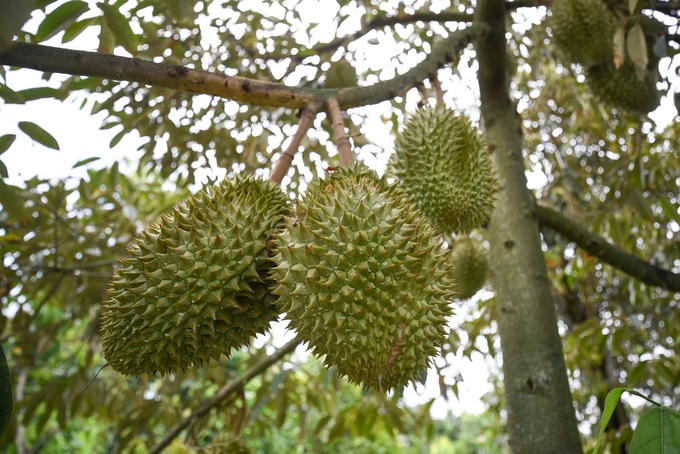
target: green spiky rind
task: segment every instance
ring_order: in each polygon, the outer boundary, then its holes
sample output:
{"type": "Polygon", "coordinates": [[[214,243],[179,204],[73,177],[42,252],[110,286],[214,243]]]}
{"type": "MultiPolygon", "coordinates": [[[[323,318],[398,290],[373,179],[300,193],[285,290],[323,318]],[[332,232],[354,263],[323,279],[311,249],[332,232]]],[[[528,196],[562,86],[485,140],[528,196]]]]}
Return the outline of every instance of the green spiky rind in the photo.
{"type": "Polygon", "coordinates": [[[298,203],[296,217],[287,219],[285,229],[276,236],[279,244],[276,267],[272,271],[279,284],[273,293],[286,297],[283,309],[291,325],[328,367],[335,366],[341,376],[347,376],[351,382],[375,389],[386,390],[406,385],[426,370],[445,338],[446,317],[452,313],[449,304],[455,293],[448,275],[450,267],[446,262],[446,252],[441,249],[441,239],[418,210],[403,199],[372,171],[359,164],[339,170],[326,179],[312,182],[306,196],[298,203]]]}
{"type": "Polygon", "coordinates": [[[163,375],[200,366],[250,342],[253,337],[267,330],[271,321],[278,317],[277,297],[268,290],[274,284],[268,272],[273,265],[272,234],[283,225],[283,217],[290,213],[286,196],[277,185],[251,176],[238,176],[188,198],[147,228],[128,249],[129,257],[121,260],[108,289],[110,299],[103,304],[102,340],[104,355],[111,366],[122,374],[136,376],[146,373],[163,375]]]}
{"type": "Polygon", "coordinates": [[[632,113],[645,114],[650,112],[659,106],[661,92],[657,89],[653,72],[649,72],[641,81],[638,77],[633,64],[626,61],[618,70],[612,61],[586,69],[586,82],[591,92],[603,103],[632,113]]]}
{"type": "Polygon", "coordinates": [[[456,284],[457,297],[461,299],[468,299],[475,295],[484,285],[488,277],[490,269],[488,252],[481,243],[470,238],[462,238],[456,240],[454,244],[448,260],[453,267],[450,273],[450,277],[456,284]]]}
{"type": "Polygon", "coordinates": [[[390,171],[407,198],[423,212],[435,229],[444,234],[468,232],[487,223],[494,205],[494,197],[498,184],[492,170],[490,159],[476,130],[464,116],[457,116],[455,112],[443,106],[422,108],[413,115],[395,141],[395,152],[390,163],[390,171]]]}
{"type": "Polygon", "coordinates": [[[618,22],[615,16],[601,0],[555,0],[551,6],[552,15],[549,22],[553,37],[553,41],[560,52],[568,62],[581,64],[587,67],[611,61],[613,57],[613,35],[618,22]]]}
{"type": "Polygon", "coordinates": [[[205,454],[253,454],[252,450],[245,440],[236,436],[232,433],[224,433],[220,434],[212,440],[211,444],[201,451],[205,454]]]}
{"type": "Polygon", "coordinates": [[[356,71],[352,65],[345,60],[340,60],[331,64],[326,74],[325,84],[324,84],[325,88],[331,88],[335,89],[356,86],[358,81],[356,71]]]}

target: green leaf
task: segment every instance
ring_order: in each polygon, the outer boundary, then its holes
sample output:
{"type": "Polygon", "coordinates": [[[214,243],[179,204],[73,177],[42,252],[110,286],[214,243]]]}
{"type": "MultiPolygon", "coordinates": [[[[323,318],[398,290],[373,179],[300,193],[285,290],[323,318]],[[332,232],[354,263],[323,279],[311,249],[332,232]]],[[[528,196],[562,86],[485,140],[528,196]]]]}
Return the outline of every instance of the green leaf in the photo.
{"type": "Polygon", "coordinates": [[[74,23],[84,12],[88,11],[89,7],[86,2],[78,0],[72,0],[61,5],[47,15],[40,25],[35,35],[36,42],[44,41],[54,36],[74,23]]]}
{"type": "Polygon", "coordinates": [[[2,437],[10,422],[13,404],[12,396],[11,377],[8,365],[3,348],[0,344],[0,437],[2,437]]]}
{"type": "Polygon", "coordinates": [[[622,26],[617,28],[614,34],[613,40],[614,58],[614,62],[617,69],[624,63],[625,57],[625,27],[622,26]]]}
{"type": "Polygon", "coordinates": [[[94,17],[93,18],[89,18],[76,22],[68,27],[66,29],[62,38],[62,43],[66,43],[71,41],[80,35],[83,31],[92,26],[98,25],[98,18],[94,17]]]}
{"type": "Polygon", "coordinates": [[[24,100],[19,93],[14,91],[4,84],[0,84],[0,97],[8,104],[23,104],[24,100]]]}
{"type": "Polygon", "coordinates": [[[635,10],[636,10],[638,2],[638,0],[628,0],[628,5],[629,13],[632,15],[636,14],[635,10]]]}
{"type": "Polygon", "coordinates": [[[646,67],[649,61],[648,58],[647,47],[644,32],[640,24],[638,23],[629,30],[626,40],[626,44],[628,55],[635,65],[642,67],[646,67]]]}
{"type": "Polygon", "coordinates": [[[101,159],[100,157],[90,157],[92,158],[87,158],[79,161],[71,168],[74,169],[83,166],[91,162],[101,159]]]}
{"type": "Polygon", "coordinates": [[[605,432],[607,426],[624,391],[626,391],[626,388],[614,388],[608,393],[605,401],[605,405],[602,417],[600,430],[595,448],[592,454],[599,454],[599,448],[601,440],[605,432]]]}
{"type": "Polygon", "coordinates": [[[680,413],[666,407],[656,407],[650,409],[643,414],[638,423],[634,432],[630,447],[630,454],[675,454],[680,453],[680,413]]]}
{"type": "Polygon", "coordinates": [[[39,99],[49,98],[53,98],[63,100],[69,95],[66,91],[54,88],[46,87],[38,87],[23,90],[16,92],[19,96],[20,95],[23,101],[31,101],[39,99]]]}
{"type": "Polygon", "coordinates": [[[35,141],[47,147],[52,149],[59,150],[59,146],[55,138],[42,128],[36,124],[31,122],[24,121],[18,123],[19,129],[20,129],[35,141]]]}
{"type": "Polygon", "coordinates": [[[25,209],[23,201],[19,198],[17,194],[20,190],[20,189],[14,186],[8,185],[1,180],[0,181],[0,203],[5,211],[10,214],[10,218],[14,221],[20,220],[24,218],[25,209]]]}
{"type": "Polygon", "coordinates": [[[0,178],[8,178],[9,174],[8,175],[8,170],[4,162],[0,161],[0,178]]]}
{"type": "Polygon", "coordinates": [[[127,131],[124,129],[115,135],[110,142],[109,147],[112,148],[116,146],[125,135],[127,131]]]}
{"type": "Polygon", "coordinates": [[[12,134],[7,134],[0,137],[0,155],[1,155],[6,151],[8,150],[11,145],[12,145],[16,138],[16,135],[12,134]]]}
{"type": "Polygon", "coordinates": [[[124,47],[131,55],[137,55],[137,50],[138,36],[134,33],[130,27],[129,21],[126,17],[122,15],[117,7],[103,3],[99,3],[98,6],[102,9],[106,23],[115,37],[116,43],[124,47]]]}

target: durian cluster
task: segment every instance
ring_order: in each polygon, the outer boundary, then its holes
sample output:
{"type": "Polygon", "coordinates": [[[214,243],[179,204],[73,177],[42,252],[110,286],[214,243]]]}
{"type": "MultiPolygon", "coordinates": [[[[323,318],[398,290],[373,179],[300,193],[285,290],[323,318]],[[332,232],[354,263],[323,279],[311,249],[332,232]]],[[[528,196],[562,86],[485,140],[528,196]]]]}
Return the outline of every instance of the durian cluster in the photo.
{"type": "MultiPolygon", "coordinates": [[[[614,52],[613,43],[615,30],[620,25],[617,17],[602,0],[555,0],[551,6],[552,15],[549,22],[554,42],[566,62],[582,64],[586,70],[586,82],[589,89],[602,103],[633,113],[647,113],[659,106],[660,94],[656,87],[657,73],[655,58],[650,58],[649,68],[636,68],[626,53],[623,64],[617,68],[614,62],[614,52]]],[[[656,20],[642,15],[638,19],[648,39],[648,55],[653,55],[651,48],[653,37],[665,33],[665,26],[656,20]]],[[[628,22],[629,26],[638,22],[637,18],[628,22]]]]}
{"type": "Polygon", "coordinates": [[[300,335],[329,366],[335,366],[352,381],[381,390],[404,386],[421,375],[445,338],[446,317],[452,313],[449,304],[454,295],[449,269],[439,236],[415,207],[411,206],[372,171],[355,164],[314,183],[293,214],[282,191],[273,184],[250,177],[238,177],[186,200],[151,225],[129,249],[129,258],[122,259],[108,290],[110,298],[104,305],[102,331],[104,355],[114,369],[126,375],[157,374],[163,375],[202,365],[248,343],[283,312],[300,335]]]}
{"type": "Polygon", "coordinates": [[[452,299],[472,296],[485,282],[488,266],[483,248],[459,239],[452,252],[444,249],[439,232],[463,232],[480,226],[488,220],[496,185],[488,158],[470,122],[443,108],[423,109],[412,118],[397,143],[398,156],[394,164],[400,185],[391,185],[361,164],[342,167],[311,183],[304,197],[292,208],[278,185],[248,176],[236,176],[185,200],[148,227],[130,248],[114,274],[102,312],[102,341],[105,358],[116,371],[131,376],[174,373],[205,364],[250,343],[253,337],[268,330],[270,323],[283,313],[293,329],[329,367],[333,366],[352,382],[383,391],[398,388],[420,378],[443,343],[452,299]]]}

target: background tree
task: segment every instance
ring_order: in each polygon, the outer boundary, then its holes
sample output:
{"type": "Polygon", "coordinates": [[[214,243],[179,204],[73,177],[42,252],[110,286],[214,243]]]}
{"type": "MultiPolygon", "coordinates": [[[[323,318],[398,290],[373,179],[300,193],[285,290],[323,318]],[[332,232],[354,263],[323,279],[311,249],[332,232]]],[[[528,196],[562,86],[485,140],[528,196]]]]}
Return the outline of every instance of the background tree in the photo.
{"type": "MultiPolygon", "coordinates": [[[[637,386],[658,400],[677,401],[678,372],[676,307],[678,296],[678,225],[677,125],[657,129],[649,117],[600,104],[582,84],[590,67],[569,64],[554,48],[543,8],[533,1],[423,2],[357,1],[324,3],[328,14],[320,24],[305,2],[118,1],[94,4],[73,0],[64,2],[36,1],[29,9],[13,8],[0,37],[4,81],[0,94],[5,103],[23,103],[42,98],[83,99],[83,106],[108,115],[102,127],[119,130],[111,145],[133,130],[144,139],[134,173],[121,172],[119,164],[101,170],[87,160],[88,177],[55,182],[33,178],[16,185],[0,182],[3,311],[0,320],[0,340],[8,353],[15,393],[15,416],[0,444],[22,453],[100,449],[107,452],[177,450],[208,444],[224,433],[242,436],[263,453],[274,443],[299,443],[311,452],[354,450],[381,452],[436,449],[436,426],[429,418],[430,405],[405,407],[398,394],[384,397],[354,388],[281,339],[263,339],[218,364],[164,378],[127,379],[107,369],[77,400],[102,360],[99,342],[99,310],[111,270],[137,232],[187,194],[203,168],[268,175],[273,163],[287,161],[284,148],[296,153],[282,183],[292,197],[304,191],[309,180],[337,162],[332,126],[325,113],[328,98],[337,100],[359,159],[379,168],[390,151],[390,144],[371,143],[373,128],[396,132],[424,89],[442,87],[444,101],[479,119],[502,186],[490,225],[475,234],[490,241],[493,296],[457,302],[461,323],[452,325],[450,338],[436,364],[443,396],[457,390],[456,357],[479,352],[503,361],[502,378],[486,402],[507,431],[513,452],[581,452],[582,441],[589,447],[606,390],[615,385],[637,386]],[[358,87],[327,88],[331,63],[345,60],[355,68],[358,87]],[[44,72],[45,86],[16,91],[11,88],[12,73],[18,66],[44,72]],[[97,53],[38,45],[54,36],[65,44],[82,34],[98,36],[97,53]],[[462,73],[467,65],[478,65],[479,101],[466,102],[465,82],[476,95],[476,85],[462,73]],[[371,67],[371,46],[393,56],[388,67],[371,67]],[[526,168],[545,177],[534,193],[527,188],[526,168]],[[322,43],[317,37],[330,28],[335,34],[322,43]],[[315,440],[338,440],[335,445],[315,444],[315,440]]],[[[626,28],[653,14],[673,28],[655,33],[651,55],[675,55],[677,3],[642,1],[630,12],[630,2],[607,2],[626,28]]],[[[636,410],[622,407],[612,424],[611,449],[623,451],[636,410]]],[[[57,148],[48,126],[24,121],[17,128],[41,144],[57,148]]],[[[661,79],[671,93],[676,59],[660,59],[661,79]]],[[[0,151],[8,150],[15,137],[0,136],[0,151]]],[[[613,56],[631,58],[616,49],[613,56]]]]}

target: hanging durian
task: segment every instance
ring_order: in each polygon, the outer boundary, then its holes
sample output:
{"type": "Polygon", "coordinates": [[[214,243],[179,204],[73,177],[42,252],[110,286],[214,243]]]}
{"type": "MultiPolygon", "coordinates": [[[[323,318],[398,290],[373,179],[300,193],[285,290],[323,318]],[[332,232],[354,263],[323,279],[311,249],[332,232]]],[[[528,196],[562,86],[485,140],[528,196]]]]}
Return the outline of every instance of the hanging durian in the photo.
{"type": "Polygon", "coordinates": [[[289,213],[287,198],[277,185],[251,176],[237,176],[187,199],[162,216],[157,223],[152,223],[128,249],[129,257],[121,260],[108,290],[110,299],[104,303],[102,314],[102,340],[104,355],[112,368],[123,374],[135,376],[145,373],[163,375],[202,365],[248,343],[255,335],[265,332],[278,315],[277,298],[270,291],[273,248],[272,233],[283,224],[283,216],[289,213]]]}
{"type": "Polygon", "coordinates": [[[617,21],[616,17],[601,0],[556,0],[552,3],[549,24],[552,33],[553,41],[561,53],[569,63],[577,63],[587,66],[595,65],[611,61],[613,57],[613,36],[617,21]]]}
{"type": "Polygon", "coordinates": [[[343,59],[336,62],[332,62],[326,74],[326,77],[324,85],[325,88],[335,88],[333,89],[357,86],[357,81],[358,81],[356,72],[352,64],[343,59]]]}
{"type": "Polygon", "coordinates": [[[640,80],[633,64],[627,61],[617,69],[614,63],[610,62],[588,68],[586,72],[586,84],[595,97],[605,104],[622,109],[631,113],[646,114],[657,108],[660,101],[661,92],[656,88],[655,71],[650,71],[640,80]]]}
{"type": "Polygon", "coordinates": [[[286,220],[286,229],[278,234],[278,266],[273,269],[273,275],[280,284],[274,293],[285,298],[286,319],[328,367],[335,366],[341,376],[346,376],[352,382],[383,391],[406,385],[425,371],[445,338],[446,317],[452,312],[448,305],[454,294],[440,238],[416,208],[402,199],[369,169],[357,164],[337,170],[326,179],[313,182],[297,207],[297,216],[286,220]]]}
{"type": "Polygon", "coordinates": [[[487,223],[493,207],[497,181],[493,175],[490,159],[476,131],[465,117],[456,115],[454,111],[442,106],[419,109],[407,123],[404,129],[396,138],[395,151],[390,164],[390,170],[408,199],[421,209],[435,229],[444,234],[468,232],[487,223]]]}
{"type": "Polygon", "coordinates": [[[449,275],[456,285],[457,297],[461,299],[467,299],[472,297],[484,286],[490,270],[488,252],[480,242],[470,238],[458,238],[453,245],[453,249],[449,256],[449,262],[453,267],[449,275]]]}

